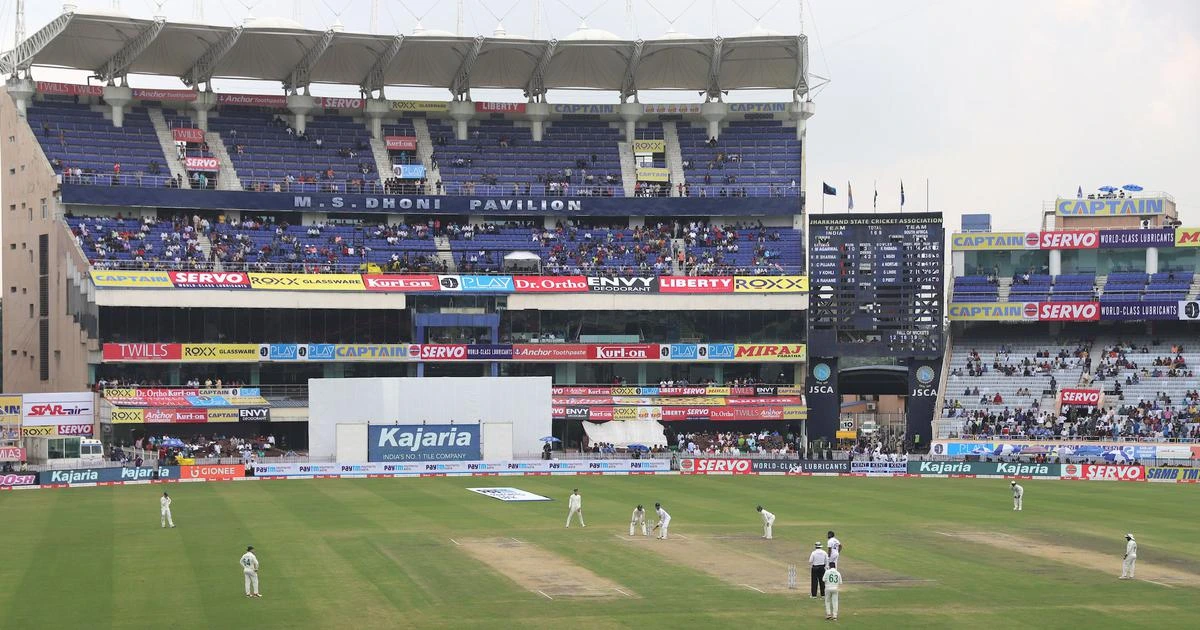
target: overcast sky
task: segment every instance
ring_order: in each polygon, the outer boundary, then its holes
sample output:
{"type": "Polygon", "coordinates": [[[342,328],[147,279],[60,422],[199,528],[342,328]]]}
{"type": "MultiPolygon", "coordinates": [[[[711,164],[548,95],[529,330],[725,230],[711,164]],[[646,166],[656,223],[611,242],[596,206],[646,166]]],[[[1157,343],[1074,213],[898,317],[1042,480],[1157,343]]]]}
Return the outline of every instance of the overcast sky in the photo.
{"type": "MultiPolygon", "coordinates": [[[[633,19],[629,21],[624,0],[542,0],[540,37],[564,36],[582,22],[627,37],[655,38],[670,29],[702,36],[742,34],[758,25],[788,34],[803,28],[810,38],[811,72],[832,80],[814,95],[818,114],[809,121],[807,157],[810,212],[819,212],[821,181],[837,186],[840,197],[825,201],[828,211],[845,210],[846,181],[853,183],[857,211],[870,210],[873,183],[878,181],[881,211],[898,210],[900,179],[904,180],[908,210],[924,210],[926,179],[931,183],[930,209],[946,212],[948,226],[956,230],[963,212],[991,212],[995,229],[1036,229],[1043,201],[1106,185],[1136,184],[1175,195],[1184,224],[1200,226],[1200,1],[1046,0],[967,1],[805,0],[802,14],[798,0],[633,0],[633,19]]],[[[203,0],[204,22],[232,24],[248,15],[298,18],[308,28],[326,28],[339,18],[349,32],[370,30],[370,0],[306,0],[298,4],[292,0],[203,0]]],[[[455,3],[445,0],[380,0],[378,31],[411,33],[418,15],[426,28],[457,31],[455,3]]],[[[500,17],[509,34],[534,34],[533,0],[464,0],[463,33],[491,33],[500,17]]],[[[62,7],[53,0],[28,0],[26,31],[43,27],[62,7]]],[[[171,19],[195,19],[195,0],[166,0],[161,11],[171,19]]],[[[11,46],[14,0],[0,0],[0,29],[5,47],[11,46]]],[[[147,0],[119,0],[120,10],[137,17],[151,17],[158,3],[147,0]]],[[[693,102],[700,97],[694,93],[644,95],[642,101],[693,102]]],[[[782,100],[787,93],[732,95],[729,100],[782,100]]],[[[79,0],[80,11],[113,8],[112,0],[79,0]]],[[[392,91],[388,97],[446,97],[446,92],[392,91]]],[[[134,78],[133,85],[178,87],[176,80],[134,78]]],[[[613,95],[575,94],[557,100],[615,99],[613,95]]],[[[62,81],[64,73],[43,71],[34,77],[62,81]]],[[[475,91],[475,99],[520,97],[475,91]]],[[[263,84],[257,91],[278,91],[278,84],[263,84]]],[[[322,87],[316,93],[357,93],[322,87]]]]}

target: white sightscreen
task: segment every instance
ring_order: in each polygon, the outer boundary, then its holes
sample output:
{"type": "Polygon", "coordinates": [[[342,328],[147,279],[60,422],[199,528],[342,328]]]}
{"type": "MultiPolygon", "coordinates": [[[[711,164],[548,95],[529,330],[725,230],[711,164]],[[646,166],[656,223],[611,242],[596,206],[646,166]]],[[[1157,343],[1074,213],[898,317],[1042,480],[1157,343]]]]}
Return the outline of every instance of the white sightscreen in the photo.
{"type": "Polygon", "coordinates": [[[640,444],[650,447],[667,445],[663,425],[657,421],[652,420],[611,421],[600,423],[583,422],[583,426],[592,444],[599,442],[610,443],[619,447],[627,446],[631,444],[640,444]]]}

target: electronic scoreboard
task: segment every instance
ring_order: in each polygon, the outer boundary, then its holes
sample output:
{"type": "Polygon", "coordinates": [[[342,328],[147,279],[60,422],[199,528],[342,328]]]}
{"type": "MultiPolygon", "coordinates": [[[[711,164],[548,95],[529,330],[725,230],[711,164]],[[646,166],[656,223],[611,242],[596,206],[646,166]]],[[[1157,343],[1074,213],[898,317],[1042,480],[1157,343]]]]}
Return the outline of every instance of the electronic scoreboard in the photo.
{"type": "Polygon", "coordinates": [[[941,213],[901,213],[897,214],[860,214],[810,215],[808,228],[810,297],[808,317],[809,356],[834,357],[846,356],[877,357],[940,358],[943,351],[944,233],[941,213]]]}

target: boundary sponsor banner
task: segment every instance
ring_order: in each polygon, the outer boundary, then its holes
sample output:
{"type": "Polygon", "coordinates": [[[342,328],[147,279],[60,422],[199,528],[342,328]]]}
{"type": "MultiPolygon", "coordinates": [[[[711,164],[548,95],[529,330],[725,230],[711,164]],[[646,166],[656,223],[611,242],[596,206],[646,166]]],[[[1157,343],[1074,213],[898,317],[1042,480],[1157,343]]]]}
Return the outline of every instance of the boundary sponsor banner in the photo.
{"type": "Polygon", "coordinates": [[[1117,481],[1146,481],[1145,467],[1138,465],[1061,464],[1061,475],[1062,479],[1117,481]]]}
{"type": "Polygon", "coordinates": [[[1164,467],[1146,467],[1145,472],[1146,480],[1150,482],[1159,482],[1188,483],[1193,484],[1200,483],[1200,469],[1194,468],[1164,467]]]}
{"type": "Polygon", "coordinates": [[[908,471],[908,464],[904,462],[868,461],[850,461],[850,474],[883,475],[906,474],[908,471]]]}
{"type": "Polygon", "coordinates": [[[512,487],[491,487],[487,488],[466,488],[468,491],[505,502],[526,502],[551,501],[554,499],[512,487]]]}
{"type": "Polygon", "coordinates": [[[0,487],[17,487],[34,486],[39,485],[39,473],[35,472],[22,472],[18,473],[0,473],[0,487]]]}
{"type": "Polygon", "coordinates": [[[245,466],[238,464],[232,465],[197,465],[181,466],[179,470],[179,479],[203,479],[207,481],[220,481],[236,479],[245,476],[245,466]]]}
{"type": "Polygon", "coordinates": [[[90,275],[93,283],[96,287],[111,288],[171,288],[175,286],[167,272],[157,271],[112,271],[92,269],[90,275]]]}
{"type": "Polygon", "coordinates": [[[1048,457],[1102,458],[1112,463],[1123,463],[1135,460],[1160,459],[1190,459],[1196,457],[1189,445],[1183,444],[1117,442],[1080,442],[1045,440],[1041,441],[1015,440],[1009,441],[969,440],[935,440],[931,448],[931,454],[955,457],[1007,457],[1042,454],[1048,457]]]}
{"type": "Polygon", "coordinates": [[[680,460],[680,474],[753,474],[752,460],[745,458],[685,458],[680,460]]]}
{"type": "Polygon", "coordinates": [[[427,461],[472,461],[480,459],[480,424],[436,424],[432,425],[368,425],[368,462],[427,461]]]}
{"type": "Polygon", "coordinates": [[[805,460],[783,459],[753,459],[751,467],[755,473],[770,472],[783,472],[791,474],[812,474],[817,473],[838,474],[851,472],[850,462],[845,460],[805,460]]]}
{"type": "Polygon", "coordinates": [[[393,463],[373,462],[354,464],[256,464],[253,468],[256,477],[296,477],[356,475],[376,474],[401,476],[430,474],[465,475],[488,473],[512,475],[533,474],[578,473],[582,472],[599,473],[639,473],[670,472],[670,460],[649,459],[645,460],[532,460],[524,461],[505,460],[497,461],[397,462],[393,463]]]}
{"type": "Polygon", "coordinates": [[[1059,464],[1049,464],[956,461],[910,461],[907,465],[908,474],[933,475],[1003,476],[1020,477],[1051,477],[1056,478],[1060,476],[1059,464]]]}
{"type": "Polygon", "coordinates": [[[799,275],[784,275],[780,276],[734,276],[734,293],[758,293],[762,294],[775,293],[807,293],[809,289],[809,280],[807,276],[799,275]]]}
{"type": "Polygon", "coordinates": [[[105,483],[129,481],[139,481],[179,479],[180,468],[176,466],[161,466],[157,467],[129,468],[125,467],[99,468],[90,468],[44,471],[40,474],[41,484],[60,484],[105,483]]]}

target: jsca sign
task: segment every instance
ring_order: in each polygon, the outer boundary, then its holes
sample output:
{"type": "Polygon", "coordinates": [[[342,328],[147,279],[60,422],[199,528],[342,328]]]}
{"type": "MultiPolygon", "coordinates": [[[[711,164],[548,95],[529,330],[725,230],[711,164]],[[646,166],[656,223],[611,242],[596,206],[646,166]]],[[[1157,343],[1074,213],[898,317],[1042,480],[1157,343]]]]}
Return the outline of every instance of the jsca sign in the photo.
{"type": "Polygon", "coordinates": [[[368,427],[368,462],[433,461],[472,461],[481,459],[479,425],[464,424],[460,425],[372,425],[368,427]]]}

